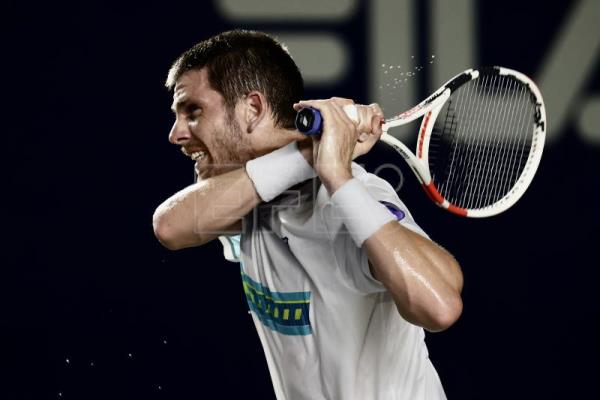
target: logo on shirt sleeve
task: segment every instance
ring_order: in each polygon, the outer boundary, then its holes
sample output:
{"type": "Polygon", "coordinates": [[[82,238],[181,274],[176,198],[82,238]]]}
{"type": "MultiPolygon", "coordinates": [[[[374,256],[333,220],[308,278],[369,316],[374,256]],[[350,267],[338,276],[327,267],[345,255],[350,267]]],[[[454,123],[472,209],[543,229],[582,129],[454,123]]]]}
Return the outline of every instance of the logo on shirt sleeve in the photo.
{"type": "Polygon", "coordinates": [[[405,218],[406,214],[405,211],[402,210],[397,206],[392,203],[384,201],[380,201],[381,204],[385,205],[388,209],[396,218],[399,221],[405,218]]]}

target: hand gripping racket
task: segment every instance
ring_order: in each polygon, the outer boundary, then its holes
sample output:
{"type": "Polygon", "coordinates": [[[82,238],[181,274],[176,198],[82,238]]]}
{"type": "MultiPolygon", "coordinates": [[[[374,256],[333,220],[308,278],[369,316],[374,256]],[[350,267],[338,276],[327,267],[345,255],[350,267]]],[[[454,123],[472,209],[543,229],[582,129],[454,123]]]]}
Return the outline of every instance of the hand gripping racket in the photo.
{"type": "MultiPolygon", "coordinates": [[[[534,82],[522,73],[502,67],[488,67],[479,69],[470,69],[454,77],[420,104],[401,114],[385,120],[381,139],[400,153],[418,178],[425,191],[436,204],[457,215],[469,217],[488,217],[505,211],[521,197],[531,182],[539,164],[544,146],[546,125],[545,109],[541,94],[534,82]],[[401,142],[386,132],[391,128],[409,123],[423,115],[415,155],[401,142]]],[[[323,121],[318,110],[311,108],[299,110],[296,119],[296,128],[308,135],[320,134],[323,121]]],[[[355,106],[345,106],[344,111],[356,121],[357,113],[355,106]]]]}

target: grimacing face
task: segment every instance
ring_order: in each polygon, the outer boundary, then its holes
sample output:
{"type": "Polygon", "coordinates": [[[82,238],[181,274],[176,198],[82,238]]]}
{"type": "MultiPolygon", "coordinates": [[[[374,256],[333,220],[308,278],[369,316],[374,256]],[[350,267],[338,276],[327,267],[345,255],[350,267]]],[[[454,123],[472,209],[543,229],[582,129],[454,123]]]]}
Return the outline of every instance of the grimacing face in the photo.
{"type": "Polygon", "coordinates": [[[222,95],[211,87],[206,68],[198,70],[189,70],[178,79],[174,91],[172,110],[175,114],[176,119],[169,134],[169,142],[181,147],[182,152],[195,161],[195,167],[199,180],[209,178],[240,167],[250,159],[250,147],[234,114],[227,111],[222,95]]]}

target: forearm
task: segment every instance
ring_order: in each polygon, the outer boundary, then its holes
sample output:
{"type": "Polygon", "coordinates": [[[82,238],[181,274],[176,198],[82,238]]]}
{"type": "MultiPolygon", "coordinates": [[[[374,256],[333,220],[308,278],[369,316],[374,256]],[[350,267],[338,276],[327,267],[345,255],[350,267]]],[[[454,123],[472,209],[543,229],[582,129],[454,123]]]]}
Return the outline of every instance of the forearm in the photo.
{"type": "Polygon", "coordinates": [[[310,149],[303,145],[300,150],[294,140],[286,145],[269,153],[246,162],[245,167],[197,183],[175,194],[158,207],[154,215],[153,223],[156,236],[167,247],[174,250],[203,244],[222,234],[241,229],[241,218],[247,214],[262,201],[270,201],[291,187],[314,176],[314,171],[308,161],[310,149]]]}
{"type": "Polygon", "coordinates": [[[374,275],[390,292],[400,313],[407,321],[433,331],[445,330],[456,321],[462,312],[462,301],[460,295],[463,284],[462,272],[457,262],[447,251],[428,239],[404,227],[395,221],[384,225],[364,242],[363,248],[367,253],[374,275]]]}
{"type": "Polygon", "coordinates": [[[250,212],[261,200],[244,168],[241,168],[230,172],[201,181],[178,192],[162,203],[156,210],[153,217],[153,225],[155,234],[161,243],[167,247],[174,250],[203,244],[224,233],[235,233],[241,229],[241,218],[250,212]]]}
{"type": "Polygon", "coordinates": [[[331,186],[332,195],[331,199],[344,223],[355,244],[366,251],[374,277],[380,281],[391,294],[401,315],[408,321],[432,331],[444,330],[457,320],[462,310],[462,302],[460,295],[462,288],[462,273],[458,264],[452,256],[437,244],[401,225],[385,206],[375,200],[366,188],[356,178],[338,184],[337,190],[333,190],[336,185],[331,186]]]}

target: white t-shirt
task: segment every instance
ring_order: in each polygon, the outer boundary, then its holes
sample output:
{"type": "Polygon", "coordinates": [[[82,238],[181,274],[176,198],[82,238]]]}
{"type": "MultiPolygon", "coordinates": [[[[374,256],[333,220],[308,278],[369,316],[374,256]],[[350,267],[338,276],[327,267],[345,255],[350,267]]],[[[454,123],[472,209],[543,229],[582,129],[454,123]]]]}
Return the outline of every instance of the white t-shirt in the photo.
{"type": "MultiPolygon", "coordinates": [[[[228,259],[241,261],[243,285],[254,322],[265,352],[277,400],[397,400],[446,399],[438,376],[428,356],[423,329],[407,322],[399,314],[391,296],[381,284],[371,276],[365,252],[356,246],[336,213],[325,188],[316,178],[295,191],[290,191],[271,202],[258,207],[246,217],[239,250],[235,247],[236,237],[221,238],[228,259]]],[[[353,176],[361,182],[375,199],[384,203],[404,226],[425,236],[391,186],[385,181],[353,164],[353,176]]]]}

